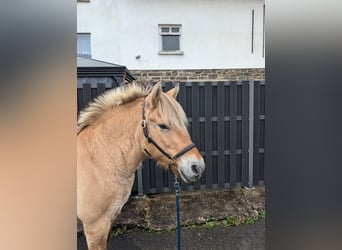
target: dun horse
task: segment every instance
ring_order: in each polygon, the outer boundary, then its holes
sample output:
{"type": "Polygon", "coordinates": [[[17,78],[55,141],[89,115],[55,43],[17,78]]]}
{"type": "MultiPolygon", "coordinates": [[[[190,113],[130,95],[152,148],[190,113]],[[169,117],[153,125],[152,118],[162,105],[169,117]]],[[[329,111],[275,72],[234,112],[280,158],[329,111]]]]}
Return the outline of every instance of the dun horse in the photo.
{"type": "Polygon", "coordinates": [[[201,176],[205,168],[203,159],[191,140],[186,127],[187,121],[185,113],[175,98],[180,90],[178,85],[166,93],[162,92],[161,84],[157,83],[150,92],[137,85],[126,86],[108,91],[99,97],[80,113],[78,124],[77,149],[77,215],[82,222],[89,249],[107,249],[107,237],[112,225],[130,196],[136,170],[147,155],[151,157],[166,169],[170,169],[174,174],[183,179],[186,183],[195,181],[201,176]]]}

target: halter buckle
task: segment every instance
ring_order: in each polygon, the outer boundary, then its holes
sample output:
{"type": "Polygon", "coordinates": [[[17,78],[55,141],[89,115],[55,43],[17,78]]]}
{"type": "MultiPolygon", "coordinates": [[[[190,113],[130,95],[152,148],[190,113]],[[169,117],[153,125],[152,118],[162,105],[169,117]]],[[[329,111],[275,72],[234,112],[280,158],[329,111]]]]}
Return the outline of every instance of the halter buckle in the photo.
{"type": "Polygon", "coordinates": [[[169,159],[171,164],[174,164],[175,163],[177,159],[175,157],[171,156],[169,159]]]}
{"type": "Polygon", "coordinates": [[[142,124],[141,122],[142,128],[146,128],[146,120],[142,120],[142,124]]]}

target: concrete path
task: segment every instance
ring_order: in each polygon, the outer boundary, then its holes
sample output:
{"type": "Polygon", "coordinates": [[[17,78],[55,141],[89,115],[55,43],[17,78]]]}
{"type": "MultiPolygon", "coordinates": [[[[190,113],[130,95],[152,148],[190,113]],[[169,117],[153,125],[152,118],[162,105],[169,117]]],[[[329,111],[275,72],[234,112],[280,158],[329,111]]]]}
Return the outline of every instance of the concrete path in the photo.
{"type": "MultiPolygon", "coordinates": [[[[201,227],[189,229],[190,228],[182,228],[181,235],[182,250],[190,249],[197,250],[201,249],[206,250],[265,250],[265,242],[264,238],[265,232],[265,222],[262,218],[256,222],[256,223],[248,225],[231,226],[229,227],[218,226],[208,229],[201,227]]],[[[115,237],[111,235],[109,242],[108,249],[139,250],[149,250],[176,249],[176,231],[174,230],[170,232],[164,231],[160,233],[143,231],[144,230],[133,230],[133,231],[115,237]]],[[[86,250],[86,242],[83,235],[78,237],[77,241],[78,245],[77,250],[86,250]]]]}

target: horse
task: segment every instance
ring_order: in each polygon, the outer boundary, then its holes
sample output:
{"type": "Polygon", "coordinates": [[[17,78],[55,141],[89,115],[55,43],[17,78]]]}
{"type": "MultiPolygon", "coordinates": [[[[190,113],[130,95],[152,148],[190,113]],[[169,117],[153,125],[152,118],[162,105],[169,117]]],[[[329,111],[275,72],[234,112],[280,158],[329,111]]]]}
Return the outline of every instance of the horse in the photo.
{"type": "Polygon", "coordinates": [[[187,129],[187,119],[184,111],[176,99],[179,89],[179,84],[167,92],[162,91],[161,83],[159,82],[152,87],[146,88],[136,84],[125,85],[105,92],[99,96],[84,109],[80,113],[78,120],[77,135],[77,216],[82,222],[87,243],[89,250],[102,249],[107,249],[108,234],[123,206],[129,198],[134,181],[135,173],[147,156],[153,158],[159,166],[171,171],[176,177],[181,178],[185,183],[193,182],[200,178],[205,168],[205,163],[197,148],[192,142],[187,129]]]}

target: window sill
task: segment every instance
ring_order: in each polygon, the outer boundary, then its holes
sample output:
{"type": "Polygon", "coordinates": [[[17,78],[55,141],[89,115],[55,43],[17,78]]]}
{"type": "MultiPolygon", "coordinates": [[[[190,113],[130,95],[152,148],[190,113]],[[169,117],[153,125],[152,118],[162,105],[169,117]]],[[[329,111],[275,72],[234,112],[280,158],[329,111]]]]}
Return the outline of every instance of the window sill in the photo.
{"type": "Polygon", "coordinates": [[[90,54],[77,54],[77,57],[79,57],[91,59],[92,58],[90,54]]]}
{"type": "Polygon", "coordinates": [[[159,51],[158,54],[161,55],[184,55],[184,52],[182,51],[159,51]]]}

